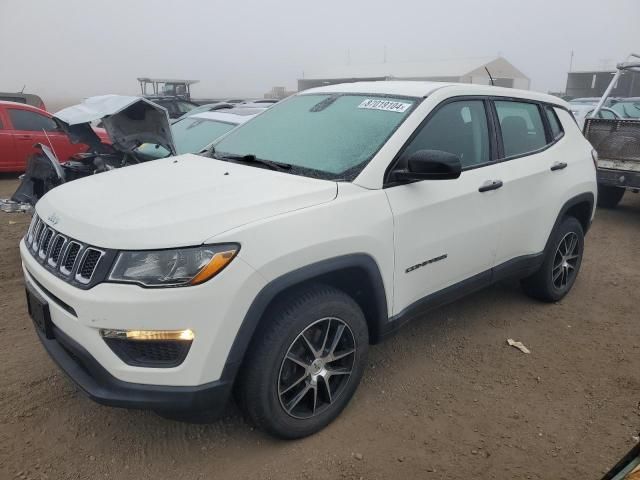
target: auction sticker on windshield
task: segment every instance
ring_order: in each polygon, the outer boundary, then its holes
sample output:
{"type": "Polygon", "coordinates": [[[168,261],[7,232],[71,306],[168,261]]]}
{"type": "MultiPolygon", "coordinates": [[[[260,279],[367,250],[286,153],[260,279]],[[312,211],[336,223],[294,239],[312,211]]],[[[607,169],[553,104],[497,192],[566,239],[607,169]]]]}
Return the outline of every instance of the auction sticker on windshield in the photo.
{"type": "Polygon", "coordinates": [[[363,109],[367,109],[387,111],[402,113],[411,107],[412,103],[406,103],[402,102],[385,100],[377,99],[365,99],[357,108],[363,109]]]}

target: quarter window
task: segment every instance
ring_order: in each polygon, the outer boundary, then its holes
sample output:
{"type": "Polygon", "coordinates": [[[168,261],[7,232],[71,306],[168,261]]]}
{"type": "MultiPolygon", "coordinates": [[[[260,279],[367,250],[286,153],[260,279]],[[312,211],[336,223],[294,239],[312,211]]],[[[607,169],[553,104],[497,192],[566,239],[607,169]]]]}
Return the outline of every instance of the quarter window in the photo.
{"type": "Polygon", "coordinates": [[[56,123],[50,118],[35,112],[27,110],[15,109],[8,109],[9,114],[14,130],[33,131],[53,131],[57,130],[56,123]]]}
{"type": "Polygon", "coordinates": [[[483,100],[468,100],[451,102],[438,109],[435,113],[419,131],[403,153],[400,168],[404,168],[404,164],[410,155],[419,150],[440,150],[458,155],[464,168],[480,165],[490,161],[489,137],[487,119],[483,100]]]}
{"type": "Polygon", "coordinates": [[[496,101],[495,104],[500,124],[505,156],[510,157],[529,153],[545,147],[547,143],[543,124],[539,109],[537,104],[532,103],[509,101],[496,101]]]}
{"type": "Polygon", "coordinates": [[[563,130],[555,111],[554,111],[553,107],[547,106],[545,110],[549,123],[551,130],[552,135],[554,139],[558,139],[563,134],[563,130]]]}

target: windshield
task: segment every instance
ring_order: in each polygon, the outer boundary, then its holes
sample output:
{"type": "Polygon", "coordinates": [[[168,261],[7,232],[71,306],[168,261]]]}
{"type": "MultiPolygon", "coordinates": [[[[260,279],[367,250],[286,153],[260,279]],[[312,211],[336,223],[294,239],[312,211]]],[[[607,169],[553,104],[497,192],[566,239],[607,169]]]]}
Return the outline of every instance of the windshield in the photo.
{"type": "Polygon", "coordinates": [[[321,178],[353,180],[409,114],[416,103],[416,99],[354,94],[302,94],[277,104],[231,133],[214,145],[216,157],[253,155],[257,158],[291,165],[289,172],[321,178]]]}
{"type": "Polygon", "coordinates": [[[640,101],[620,101],[611,106],[611,109],[615,111],[623,118],[640,118],[640,101]]]}
{"type": "MultiPolygon", "coordinates": [[[[172,124],[171,128],[175,146],[178,154],[191,153],[197,153],[218,138],[234,128],[237,124],[229,122],[189,117],[187,117],[172,124]]],[[[163,147],[146,143],[137,148],[137,152],[153,158],[162,158],[169,156],[169,152],[163,147]]]]}

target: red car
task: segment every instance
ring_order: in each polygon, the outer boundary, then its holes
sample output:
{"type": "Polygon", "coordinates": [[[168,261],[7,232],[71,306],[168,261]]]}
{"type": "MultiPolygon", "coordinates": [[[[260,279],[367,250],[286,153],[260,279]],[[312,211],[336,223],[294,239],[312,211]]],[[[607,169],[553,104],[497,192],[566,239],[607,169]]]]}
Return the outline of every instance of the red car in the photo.
{"type": "MultiPolygon", "coordinates": [[[[68,161],[74,154],[87,152],[88,146],[84,144],[73,144],[65,133],[57,127],[50,113],[38,108],[25,104],[7,101],[0,101],[0,172],[24,172],[28,158],[35,153],[40,153],[33,145],[39,143],[51,146],[60,162],[68,161]]],[[[94,129],[103,142],[110,143],[106,132],[101,129],[94,129]]]]}

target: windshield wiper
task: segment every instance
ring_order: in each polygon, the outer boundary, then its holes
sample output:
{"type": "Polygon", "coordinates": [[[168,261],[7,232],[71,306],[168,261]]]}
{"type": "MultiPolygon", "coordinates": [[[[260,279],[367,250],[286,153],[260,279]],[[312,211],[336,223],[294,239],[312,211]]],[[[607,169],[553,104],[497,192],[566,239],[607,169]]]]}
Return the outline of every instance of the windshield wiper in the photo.
{"type": "Polygon", "coordinates": [[[259,158],[252,154],[239,155],[237,154],[214,154],[214,158],[224,160],[228,160],[238,162],[251,163],[255,163],[263,165],[273,170],[289,170],[293,167],[291,164],[283,163],[259,158]]]}

